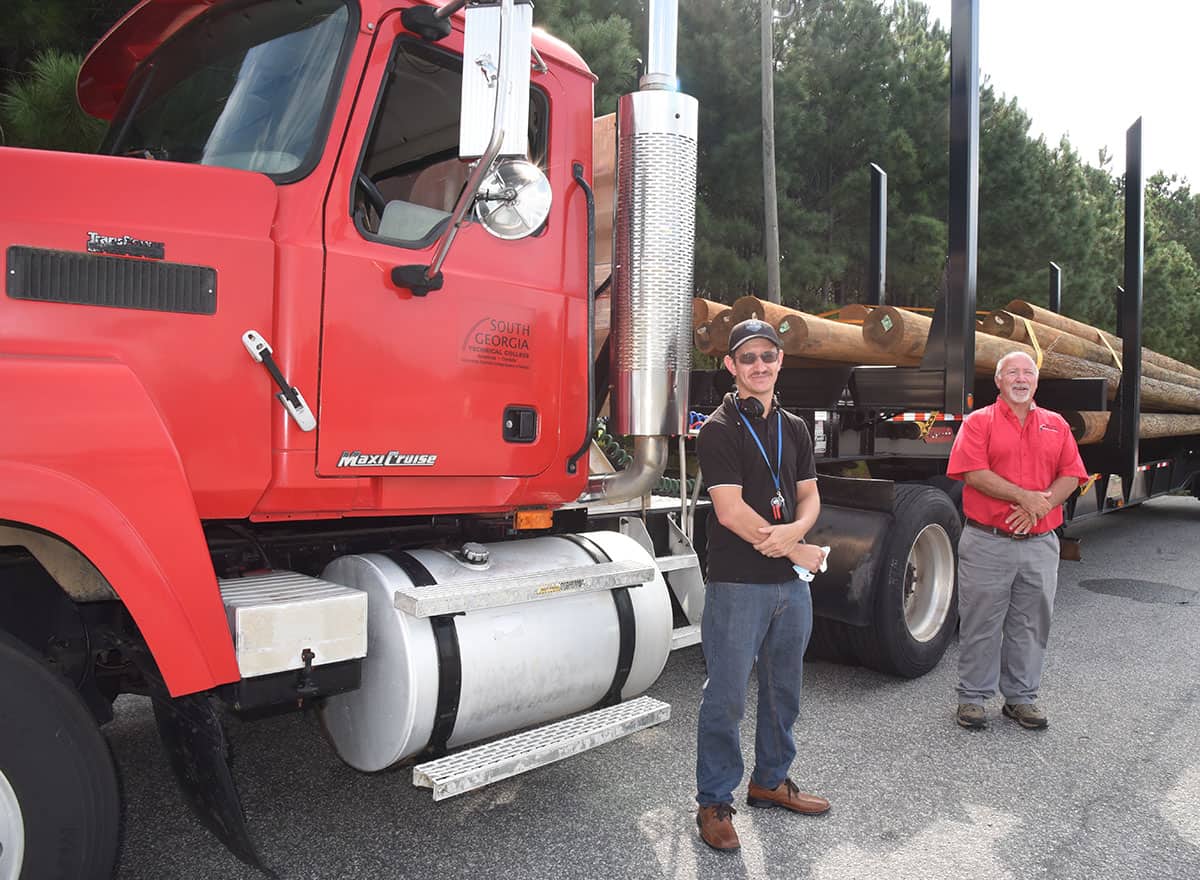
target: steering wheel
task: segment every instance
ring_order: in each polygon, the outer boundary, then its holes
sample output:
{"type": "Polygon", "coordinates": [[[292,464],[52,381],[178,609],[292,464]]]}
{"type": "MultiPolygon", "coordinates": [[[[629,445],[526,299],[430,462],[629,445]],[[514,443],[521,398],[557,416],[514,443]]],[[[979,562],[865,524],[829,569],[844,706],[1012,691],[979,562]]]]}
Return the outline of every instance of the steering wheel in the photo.
{"type": "Polygon", "coordinates": [[[359,172],[356,178],[357,184],[363,191],[368,201],[379,217],[382,217],[386,207],[387,200],[376,185],[365,172],[359,172]]]}

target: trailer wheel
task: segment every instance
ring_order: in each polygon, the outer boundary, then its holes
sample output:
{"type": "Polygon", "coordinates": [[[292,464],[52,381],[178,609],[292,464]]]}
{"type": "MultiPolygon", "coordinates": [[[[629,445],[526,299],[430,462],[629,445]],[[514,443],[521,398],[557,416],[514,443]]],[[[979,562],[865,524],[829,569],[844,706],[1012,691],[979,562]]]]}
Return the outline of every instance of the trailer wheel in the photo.
{"type": "Polygon", "coordinates": [[[0,630],[0,705],[5,721],[0,726],[0,880],[47,878],[106,880],[112,876],[119,838],[120,802],[115,768],[106,741],[95,721],[69,683],[8,634],[0,630]]]}
{"type": "Polygon", "coordinates": [[[916,678],[932,670],[942,657],[957,624],[957,545],[963,524],[952,500],[943,492],[927,485],[895,485],[894,524],[885,543],[875,586],[874,625],[856,631],[856,649],[862,664],[901,677],[916,678]]]}
{"type": "Polygon", "coordinates": [[[853,639],[849,632],[854,628],[844,623],[814,615],[812,623],[812,632],[806,654],[806,659],[817,659],[840,664],[852,664],[857,662],[858,658],[852,645],[853,639]]]}

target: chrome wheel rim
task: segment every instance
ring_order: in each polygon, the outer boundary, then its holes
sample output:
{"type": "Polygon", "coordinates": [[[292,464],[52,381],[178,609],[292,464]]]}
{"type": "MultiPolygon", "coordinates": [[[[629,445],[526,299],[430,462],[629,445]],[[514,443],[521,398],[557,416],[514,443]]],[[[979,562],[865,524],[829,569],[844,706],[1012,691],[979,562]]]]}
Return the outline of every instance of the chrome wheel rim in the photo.
{"type": "Polygon", "coordinates": [[[904,588],[904,612],[907,629],[914,640],[924,643],[930,641],[940,632],[948,614],[953,593],[955,580],[954,551],[949,535],[941,525],[929,524],[923,528],[914,541],[907,558],[904,588]]]}
{"type": "Polygon", "coordinates": [[[22,869],[25,838],[22,814],[16,793],[4,773],[0,770],[0,880],[17,880],[22,869]]]}

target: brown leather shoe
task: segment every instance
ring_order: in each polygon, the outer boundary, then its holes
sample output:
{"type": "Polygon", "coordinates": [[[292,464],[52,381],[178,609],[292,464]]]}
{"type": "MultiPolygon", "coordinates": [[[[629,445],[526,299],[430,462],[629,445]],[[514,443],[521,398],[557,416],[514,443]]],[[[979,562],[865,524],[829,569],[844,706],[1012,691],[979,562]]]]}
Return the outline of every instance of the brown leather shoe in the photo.
{"type": "Polygon", "coordinates": [[[696,820],[699,827],[701,839],[713,849],[724,852],[731,852],[740,849],[740,842],[733,825],[731,815],[737,811],[729,804],[722,803],[713,805],[700,805],[696,820]]]}
{"type": "Polygon", "coordinates": [[[830,809],[830,802],[822,797],[800,792],[789,777],[774,789],[767,789],[750,782],[747,801],[751,807],[782,807],[796,813],[807,815],[821,815],[830,809]]]}

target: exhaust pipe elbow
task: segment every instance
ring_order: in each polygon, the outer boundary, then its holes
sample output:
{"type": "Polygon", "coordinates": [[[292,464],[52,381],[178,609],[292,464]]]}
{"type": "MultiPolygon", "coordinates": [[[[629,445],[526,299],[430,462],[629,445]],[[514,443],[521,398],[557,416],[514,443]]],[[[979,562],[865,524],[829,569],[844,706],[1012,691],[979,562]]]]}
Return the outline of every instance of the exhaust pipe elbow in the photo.
{"type": "Polygon", "coordinates": [[[579,502],[602,502],[615,503],[639,497],[651,491],[663,475],[667,462],[667,438],[663,436],[636,436],[634,440],[634,450],[633,459],[624,470],[609,474],[590,475],[586,491],[579,498],[579,502]]]}

